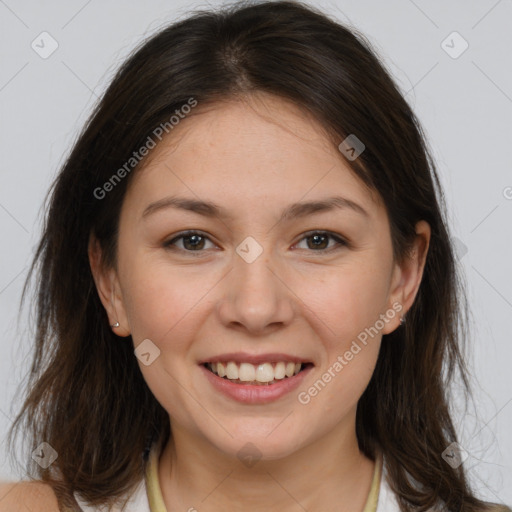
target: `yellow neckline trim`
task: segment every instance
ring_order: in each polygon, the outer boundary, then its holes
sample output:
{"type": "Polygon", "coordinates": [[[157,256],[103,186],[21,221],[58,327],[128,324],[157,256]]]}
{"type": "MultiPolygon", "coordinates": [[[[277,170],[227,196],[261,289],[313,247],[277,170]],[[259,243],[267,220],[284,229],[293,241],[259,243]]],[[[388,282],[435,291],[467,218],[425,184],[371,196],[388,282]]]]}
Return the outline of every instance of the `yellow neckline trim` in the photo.
{"type": "Polygon", "coordinates": [[[376,454],[376,458],[374,471],[370,490],[363,512],[376,512],[377,508],[378,501],[381,482],[383,465],[383,457],[382,453],[379,449],[376,454]]]}
{"type": "MultiPolygon", "coordinates": [[[[162,495],[158,477],[158,464],[161,451],[161,446],[156,442],[151,449],[148,460],[145,477],[147,494],[150,508],[150,512],[167,512],[162,495]]],[[[376,512],[379,494],[382,473],[383,459],[382,452],[378,451],[370,490],[363,512],[376,512]]]]}
{"type": "Polygon", "coordinates": [[[162,439],[160,442],[156,442],[152,445],[149,456],[146,468],[146,475],[145,473],[147,495],[149,503],[150,512],[167,512],[164,502],[159,483],[158,472],[158,464],[162,446],[162,439]]]}

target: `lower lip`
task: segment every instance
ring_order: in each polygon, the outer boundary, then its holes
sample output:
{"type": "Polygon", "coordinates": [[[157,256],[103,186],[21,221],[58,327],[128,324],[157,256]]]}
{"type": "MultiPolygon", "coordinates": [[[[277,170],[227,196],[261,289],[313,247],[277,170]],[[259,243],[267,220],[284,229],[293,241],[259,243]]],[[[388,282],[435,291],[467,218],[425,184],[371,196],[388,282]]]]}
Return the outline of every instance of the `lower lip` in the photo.
{"type": "Polygon", "coordinates": [[[213,386],[213,387],[227,396],[242,403],[249,404],[265,404],[277,400],[283,396],[297,388],[305,377],[313,367],[309,366],[294,376],[280,380],[273,384],[265,385],[254,385],[234,383],[213,373],[201,364],[200,366],[206,377],[213,386]]]}

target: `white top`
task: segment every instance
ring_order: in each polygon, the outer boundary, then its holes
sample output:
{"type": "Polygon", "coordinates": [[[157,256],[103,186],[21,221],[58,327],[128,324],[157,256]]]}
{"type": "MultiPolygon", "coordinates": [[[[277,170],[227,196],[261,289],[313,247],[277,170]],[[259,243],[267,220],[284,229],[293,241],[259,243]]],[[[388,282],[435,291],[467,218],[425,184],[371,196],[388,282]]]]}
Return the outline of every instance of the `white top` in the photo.
{"type": "MultiPolygon", "coordinates": [[[[382,477],[379,493],[378,503],[376,512],[400,512],[395,496],[384,479],[382,477]]],[[[146,492],[146,487],[144,481],[142,480],[136,492],[129,501],[125,510],[125,512],[151,512],[150,510],[148,498],[146,492]]],[[[78,503],[84,512],[105,512],[108,509],[99,507],[94,508],[86,505],[76,497],[78,503]]],[[[119,512],[120,508],[113,508],[114,512],[119,512]]]]}
{"type": "MultiPolygon", "coordinates": [[[[385,464],[383,464],[382,475],[381,473],[377,506],[375,512],[400,512],[395,495],[388,485],[385,477],[387,473],[385,464]]],[[[126,504],[125,512],[152,512],[150,508],[147,489],[146,480],[142,479],[131,498],[126,504]]],[[[75,495],[75,499],[84,512],[107,512],[107,507],[89,507],[75,495]]],[[[157,457],[152,457],[153,469],[156,468],[157,457]]],[[[115,507],[112,512],[120,512],[120,508],[115,507]]],[[[161,510],[160,506],[157,511],[161,510]]]]}
{"type": "Polygon", "coordinates": [[[384,461],[379,490],[378,502],[376,512],[400,512],[399,506],[395,494],[391,489],[388,484],[386,479],[387,471],[384,458],[384,461]]]}

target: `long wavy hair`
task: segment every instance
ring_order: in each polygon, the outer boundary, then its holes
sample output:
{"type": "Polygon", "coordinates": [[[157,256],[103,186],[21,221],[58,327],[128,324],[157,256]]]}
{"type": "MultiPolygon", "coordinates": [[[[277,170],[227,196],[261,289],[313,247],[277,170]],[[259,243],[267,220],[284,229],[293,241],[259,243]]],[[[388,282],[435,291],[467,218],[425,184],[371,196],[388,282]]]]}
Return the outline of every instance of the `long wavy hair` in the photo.
{"type": "Polygon", "coordinates": [[[449,512],[488,510],[488,505],[473,494],[463,464],[455,468],[443,460],[442,453],[458,437],[450,414],[450,382],[459,374],[466,398],[471,395],[465,352],[468,318],[464,279],[460,276],[446,219],[446,206],[434,162],[420,124],[368,40],[356,30],[342,25],[309,5],[291,1],[241,2],[211,10],[200,10],[164,28],[141,44],[121,66],[82,130],[47,195],[43,231],[23,289],[21,308],[36,273],[34,358],[24,388],[24,402],[8,434],[12,450],[20,430],[30,452],[43,441],[49,443],[59,455],[47,470],[32,462],[24,468],[28,476],[52,485],[61,506],[74,507],[73,492],[92,505],[112,505],[131,493],[143,477],[146,463],[143,454],[151,440],[167,438],[171,433],[168,414],[157,401],[144,381],[131,343],[123,343],[109,327],[108,318],[97,293],[88,258],[88,244],[91,234],[100,242],[105,267],[115,268],[120,210],[127,187],[146,160],[142,159],[102,197],[98,192],[132,156],[164,122],[192,98],[201,106],[261,91],[292,102],[317,119],[336,148],[350,134],[355,134],[367,147],[357,160],[344,162],[372,190],[382,197],[389,217],[394,259],[401,262],[411,247],[417,221],[426,220],[431,228],[430,246],[419,291],[402,327],[383,337],[376,369],[357,406],[356,429],[360,450],[374,461],[377,448],[383,452],[389,473],[389,485],[396,494],[401,511],[426,511],[441,499],[449,512]]]}

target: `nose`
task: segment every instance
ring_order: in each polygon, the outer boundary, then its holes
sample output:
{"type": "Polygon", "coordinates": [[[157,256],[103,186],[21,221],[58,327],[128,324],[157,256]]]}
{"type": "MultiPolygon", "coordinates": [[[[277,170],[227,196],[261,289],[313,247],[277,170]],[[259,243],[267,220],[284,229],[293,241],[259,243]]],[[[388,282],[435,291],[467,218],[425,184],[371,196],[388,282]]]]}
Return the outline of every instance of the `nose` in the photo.
{"type": "Polygon", "coordinates": [[[226,327],[237,328],[253,334],[263,335],[288,325],[292,320],[294,313],[294,295],[289,284],[286,280],[284,269],[274,269],[275,265],[271,265],[271,259],[263,253],[251,263],[235,254],[232,269],[223,281],[222,296],[218,303],[217,312],[222,322],[226,327]]]}

